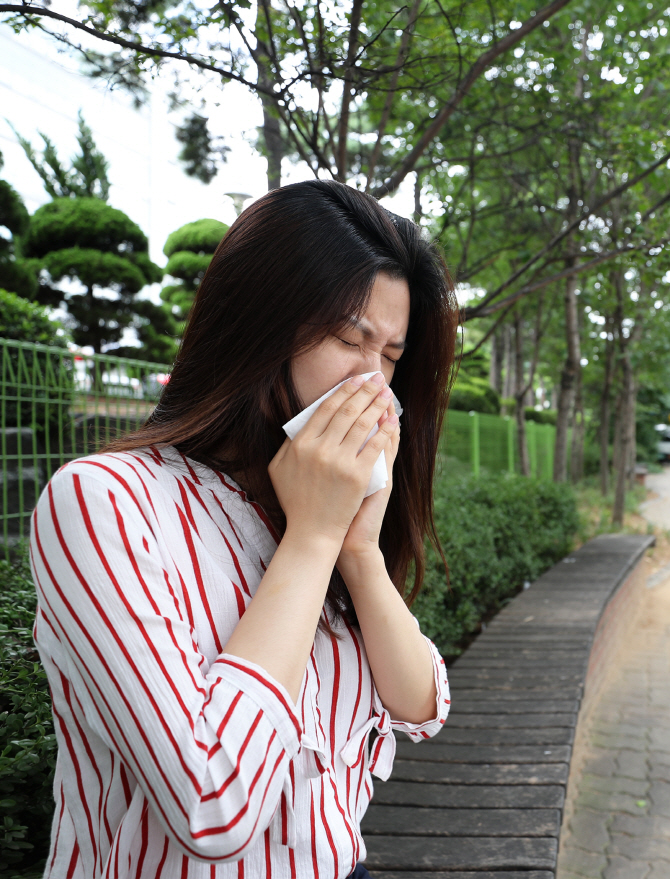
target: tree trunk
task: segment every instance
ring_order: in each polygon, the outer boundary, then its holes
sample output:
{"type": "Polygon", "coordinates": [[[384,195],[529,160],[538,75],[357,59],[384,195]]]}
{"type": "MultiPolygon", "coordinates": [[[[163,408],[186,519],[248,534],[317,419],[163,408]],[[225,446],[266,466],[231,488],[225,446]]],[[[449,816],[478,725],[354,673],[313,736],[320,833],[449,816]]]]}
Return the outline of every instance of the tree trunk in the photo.
{"type": "Polygon", "coordinates": [[[614,525],[622,528],[624,516],[626,491],[629,475],[630,463],[634,442],[632,427],[635,409],[635,385],[630,352],[627,345],[622,358],[622,379],[620,421],[620,447],[618,457],[618,466],[615,474],[616,478],[616,485],[612,520],[614,525]]]}
{"type": "MultiPolygon", "coordinates": [[[[557,416],[554,461],[554,480],[558,482],[566,481],[567,475],[567,450],[568,430],[574,406],[581,355],[580,350],[578,307],[576,292],[577,280],[575,276],[570,276],[566,282],[564,299],[565,309],[565,325],[567,349],[566,357],[561,375],[557,416]]],[[[576,257],[572,256],[566,262],[569,267],[574,264],[576,257]]]]}
{"type": "Polygon", "coordinates": [[[415,173],[414,196],[414,206],[413,219],[416,224],[420,223],[423,213],[421,202],[421,188],[422,182],[420,173],[418,171],[415,173]]]}
{"type": "Polygon", "coordinates": [[[503,381],[502,375],[503,373],[503,361],[504,349],[501,338],[503,330],[499,327],[493,334],[491,338],[491,353],[489,379],[492,388],[500,394],[502,393],[503,381]]]}
{"type": "Polygon", "coordinates": [[[637,384],[633,374],[633,385],[631,401],[629,412],[630,424],[629,428],[630,432],[630,440],[628,462],[628,488],[632,490],[635,483],[635,472],[637,456],[636,453],[636,413],[637,391],[637,384]]]}
{"type": "Polygon", "coordinates": [[[582,371],[578,372],[573,421],[573,428],[571,448],[571,464],[570,468],[571,476],[571,480],[574,485],[583,479],[584,471],[584,451],[585,429],[585,420],[583,407],[581,373],[582,371]]]}
{"type": "MultiPolygon", "coordinates": [[[[609,460],[610,420],[610,403],[614,361],[614,342],[609,333],[606,342],[606,349],[605,370],[603,384],[601,391],[599,410],[600,414],[599,435],[600,457],[600,487],[602,495],[606,496],[609,490],[610,465],[609,460]]],[[[610,325],[609,320],[606,326],[610,325]]]]}
{"type": "Polygon", "coordinates": [[[517,441],[521,475],[531,476],[526,434],[524,401],[525,402],[526,390],[524,384],[523,335],[523,321],[521,315],[518,311],[514,318],[514,369],[515,383],[514,394],[516,402],[515,412],[517,427],[517,441]]]}
{"type": "MultiPolygon", "coordinates": [[[[264,149],[268,164],[267,171],[268,191],[281,187],[281,170],[282,160],[286,152],[279,119],[273,101],[265,93],[260,93],[263,115],[263,123],[262,130],[264,149]]],[[[273,85],[271,59],[268,54],[264,41],[259,38],[254,58],[257,68],[257,82],[259,86],[267,90],[271,90],[273,85]]],[[[259,2],[257,7],[256,34],[265,34],[268,40],[266,13],[264,2],[259,2]]]]}
{"type": "Polygon", "coordinates": [[[503,338],[503,348],[504,376],[502,386],[502,398],[507,399],[513,397],[516,382],[514,372],[515,374],[514,358],[512,348],[512,329],[510,325],[505,324],[501,327],[503,338]]]}

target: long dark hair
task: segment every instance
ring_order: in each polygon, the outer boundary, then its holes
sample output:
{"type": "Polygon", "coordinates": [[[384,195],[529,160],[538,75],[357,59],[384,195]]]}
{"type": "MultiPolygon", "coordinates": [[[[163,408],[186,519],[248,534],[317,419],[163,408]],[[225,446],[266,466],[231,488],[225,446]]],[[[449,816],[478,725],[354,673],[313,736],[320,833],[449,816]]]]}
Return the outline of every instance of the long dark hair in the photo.
{"type": "MultiPolygon", "coordinates": [[[[380,271],[407,281],[410,293],[410,314],[406,349],[395,370],[392,386],[403,406],[401,442],[394,468],[394,484],[379,540],[390,577],[402,596],[412,562],[415,580],[406,600],[410,605],[420,589],[425,569],[424,538],[426,534],[444,560],[433,518],[432,484],[439,437],[453,373],[458,316],[453,286],[441,255],[414,223],[390,213],[373,198],[341,183],[314,180],[277,188],[260,198],[241,214],[220,243],[198,291],[170,378],[154,411],[141,430],[112,442],[105,451],[130,451],[141,447],[174,445],[182,453],[230,475],[243,473],[246,493],[262,506],[280,537],[287,526],[266,468],[285,438],[281,426],[304,407],[291,381],[290,358],[316,345],[365,312],[375,278],[380,271]]],[[[344,582],[335,569],[326,598],[336,616],[353,612],[344,582]]]]}

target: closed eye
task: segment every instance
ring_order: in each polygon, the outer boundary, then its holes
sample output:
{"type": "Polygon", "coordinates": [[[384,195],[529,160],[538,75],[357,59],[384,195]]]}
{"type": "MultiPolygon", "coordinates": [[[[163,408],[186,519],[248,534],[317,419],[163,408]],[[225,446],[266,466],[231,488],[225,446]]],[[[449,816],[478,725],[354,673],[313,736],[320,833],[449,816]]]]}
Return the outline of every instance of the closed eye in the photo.
{"type": "MultiPolygon", "coordinates": [[[[347,342],[339,337],[337,337],[339,341],[340,341],[344,344],[349,347],[353,347],[358,348],[359,346],[355,344],[347,342]]],[[[394,364],[394,366],[397,362],[398,361],[392,358],[391,358],[384,354],[383,356],[390,362],[394,364]]]]}

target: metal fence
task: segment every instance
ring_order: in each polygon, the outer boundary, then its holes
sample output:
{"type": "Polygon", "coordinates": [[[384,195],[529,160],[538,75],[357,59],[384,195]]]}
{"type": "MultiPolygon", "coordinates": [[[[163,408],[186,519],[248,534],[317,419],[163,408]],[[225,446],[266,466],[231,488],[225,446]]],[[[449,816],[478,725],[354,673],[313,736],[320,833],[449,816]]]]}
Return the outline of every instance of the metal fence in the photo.
{"type": "MultiPolygon", "coordinates": [[[[440,451],[443,457],[455,459],[464,464],[477,476],[482,471],[519,473],[519,459],[517,447],[517,429],[515,419],[473,412],[450,411],[447,414],[440,444],[440,451]]],[[[551,480],[553,472],[553,460],[555,436],[555,426],[529,421],[525,423],[531,475],[536,478],[551,480]]]]}
{"type": "MultiPolygon", "coordinates": [[[[168,378],[169,366],[105,355],[82,356],[62,348],[0,339],[0,551],[9,554],[11,547],[28,534],[30,516],[39,494],[52,474],[67,461],[92,453],[113,438],[139,427],[154,407],[162,386],[168,378]]],[[[481,470],[515,473],[518,469],[516,446],[516,426],[513,419],[484,414],[449,411],[441,443],[442,456],[460,461],[477,475],[481,470]]],[[[551,426],[527,422],[528,444],[532,475],[550,480],[552,474],[554,430],[551,426]]]]}
{"type": "Polygon", "coordinates": [[[52,474],[67,461],[92,453],[113,438],[139,427],[154,407],[163,383],[167,380],[168,366],[142,361],[103,355],[84,356],[62,348],[0,339],[0,543],[6,556],[14,545],[28,534],[30,516],[39,494],[52,474]]]}

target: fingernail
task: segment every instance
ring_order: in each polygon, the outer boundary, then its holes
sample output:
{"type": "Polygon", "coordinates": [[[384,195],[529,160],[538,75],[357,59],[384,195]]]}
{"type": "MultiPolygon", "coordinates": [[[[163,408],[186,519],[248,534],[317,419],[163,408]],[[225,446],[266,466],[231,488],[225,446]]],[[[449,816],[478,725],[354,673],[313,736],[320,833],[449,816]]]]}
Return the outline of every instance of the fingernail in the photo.
{"type": "Polygon", "coordinates": [[[387,423],[391,426],[395,425],[399,422],[399,418],[397,415],[393,415],[388,418],[387,423]]]}
{"type": "Polygon", "coordinates": [[[385,380],[383,374],[378,372],[373,375],[370,380],[376,384],[380,384],[384,383],[385,380]]]}
{"type": "Polygon", "coordinates": [[[350,383],[355,387],[359,387],[363,384],[365,380],[363,376],[359,375],[354,377],[350,379],[350,383]]]}
{"type": "Polygon", "coordinates": [[[389,399],[392,397],[392,393],[391,389],[387,386],[379,393],[382,398],[389,399]]]}

